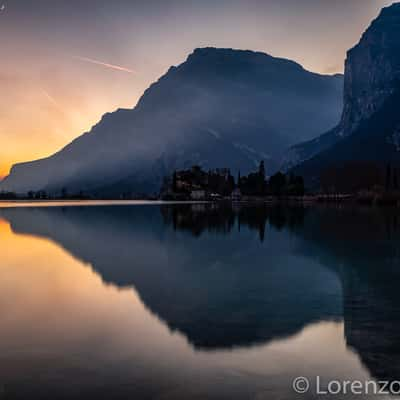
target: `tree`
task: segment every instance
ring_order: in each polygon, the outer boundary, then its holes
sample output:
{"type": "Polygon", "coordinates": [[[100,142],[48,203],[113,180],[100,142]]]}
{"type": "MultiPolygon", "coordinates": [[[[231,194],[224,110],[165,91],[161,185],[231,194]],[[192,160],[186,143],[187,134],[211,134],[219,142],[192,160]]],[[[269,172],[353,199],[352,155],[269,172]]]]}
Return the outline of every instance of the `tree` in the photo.
{"type": "Polygon", "coordinates": [[[66,187],[63,187],[61,191],[61,197],[65,199],[66,198],[68,197],[68,192],[66,187]]]}
{"type": "Polygon", "coordinates": [[[286,175],[280,172],[275,173],[277,174],[272,175],[269,181],[269,187],[271,194],[279,196],[283,195],[285,190],[286,184],[286,175]]]}
{"type": "Polygon", "coordinates": [[[173,174],[173,179],[172,188],[173,192],[177,192],[177,173],[175,170],[173,174]]]}
{"type": "Polygon", "coordinates": [[[262,180],[265,181],[265,167],[263,159],[260,163],[259,168],[259,175],[262,180]]]}
{"type": "Polygon", "coordinates": [[[393,188],[394,190],[398,190],[398,170],[399,169],[395,168],[393,170],[393,188]]]}
{"type": "Polygon", "coordinates": [[[296,176],[294,181],[295,191],[295,195],[300,196],[304,196],[305,190],[304,180],[302,176],[296,176]]]}
{"type": "Polygon", "coordinates": [[[299,176],[295,176],[292,172],[289,176],[289,178],[286,191],[288,195],[301,196],[305,195],[304,194],[304,181],[303,177],[299,176]]]}
{"type": "Polygon", "coordinates": [[[226,195],[230,195],[234,189],[235,188],[235,184],[234,177],[233,177],[230,172],[227,179],[227,188],[225,194],[226,195]]]}
{"type": "Polygon", "coordinates": [[[386,178],[385,175],[385,168],[376,163],[367,161],[350,161],[340,165],[334,165],[322,171],[320,179],[322,189],[327,193],[356,193],[363,190],[373,190],[378,186],[383,188],[387,187],[387,190],[392,186],[389,180],[391,175],[391,169],[390,167],[386,169],[386,178]]]}
{"type": "Polygon", "coordinates": [[[0,199],[5,200],[13,200],[17,199],[17,197],[16,193],[12,192],[7,192],[1,191],[0,194],[0,199]]]}
{"type": "Polygon", "coordinates": [[[391,164],[389,163],[387,164],[386,173],[386,179],[385,183],[386,191],[389,191],[391,188],[391,164]]]}
{"type": "Polygon", "coordinates": [[[261,195],[265,194],[265,188],[266,184],[265,177],[265,167],[263,159],[260,163],[259,167],[258,176],[257,194],[261,195]]]}

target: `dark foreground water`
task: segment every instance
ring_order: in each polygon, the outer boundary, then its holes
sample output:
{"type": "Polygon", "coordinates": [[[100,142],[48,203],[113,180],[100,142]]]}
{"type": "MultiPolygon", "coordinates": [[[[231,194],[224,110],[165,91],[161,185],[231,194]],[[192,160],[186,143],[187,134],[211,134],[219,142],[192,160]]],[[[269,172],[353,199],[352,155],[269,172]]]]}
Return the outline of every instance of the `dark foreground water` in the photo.
{"type": "MultiPolygon", "coordinates": [[[[400,379],[400,211],[384,209],[316,208],[217,208],[206,205],[119,205],[111,206],[0,208],[0,399],[191,399],[309,399],[329,396],[316,394],[317,376],[323,391],[332,380],[393,381],[400,379]],[[291,385],[297,376],[309,378],[310,388],[307,394],[296,394],[291,385]]],[[[342,393],[334,398],[351,398],[342,393]]]]}

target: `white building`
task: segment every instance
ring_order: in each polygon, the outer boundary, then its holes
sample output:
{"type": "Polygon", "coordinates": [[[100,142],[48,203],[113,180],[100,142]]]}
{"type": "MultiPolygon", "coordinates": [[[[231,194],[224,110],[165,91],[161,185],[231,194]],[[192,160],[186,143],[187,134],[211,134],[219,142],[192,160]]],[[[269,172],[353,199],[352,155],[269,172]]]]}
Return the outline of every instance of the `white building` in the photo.
{"type": "Polygon", "coordinates": [[[193,190],[190,195],[191,199],[194,200],[204,200],[206,198],[206,194],[205,190],[200,190],[201,189],[197,190],[193,190]]]}

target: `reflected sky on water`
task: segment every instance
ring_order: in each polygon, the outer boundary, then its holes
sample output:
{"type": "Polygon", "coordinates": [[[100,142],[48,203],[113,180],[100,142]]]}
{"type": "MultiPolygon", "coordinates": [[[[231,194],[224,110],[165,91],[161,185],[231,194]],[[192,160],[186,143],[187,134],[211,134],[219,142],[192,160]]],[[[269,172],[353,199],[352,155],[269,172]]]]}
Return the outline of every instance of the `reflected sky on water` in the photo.
{"type": "Polygon", "coordinates": [[[386,209],[247,207],[220,207],[204,205],[155,205],[4,208],[0,210],[0,303],[1,329],[0,354],[0,386],[8,398],[96,398],[203,399],[297,399],[290,384],[295,376],[313,377],[319,375],[324,379],[398,379],[400,375],[399,321],[400,299],[397,288],[399,274],[398,211],[386,209]]]}

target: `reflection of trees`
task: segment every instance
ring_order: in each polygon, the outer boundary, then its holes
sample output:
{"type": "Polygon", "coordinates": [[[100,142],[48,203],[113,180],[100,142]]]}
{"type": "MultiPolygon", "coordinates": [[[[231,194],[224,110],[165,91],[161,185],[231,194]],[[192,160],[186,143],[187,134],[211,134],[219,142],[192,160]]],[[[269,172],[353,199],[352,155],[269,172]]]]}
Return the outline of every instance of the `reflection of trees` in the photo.
{"type": "Polygon", "coordinates": [[[382,380],[398,380],[400,375],[400,293],[398,289],[400,278],[400,227],[399,222],[400,210],[396,208],[342,207],[322,207],[310,212],[303,229],[299,233],[304,240],[301,251],[337,272],[341,279],[343,290],[343,313],[347,345],[357,352],[364,364],[375,378],[382,380]]]}
{"type": "Polygon", "coordinates": [[[159,207],[81,207],[0,210],[0,214],[9,220],[14,231],[50,238],[79,259],[91,265],[104,281],[122,287],[134,286],[144,304],[173,330],[181,332],[195,348],[212,350],[254,345],[293,335],[312,322],[340,318],[342,310],[339,282],[333,274],[319,264],[304,260],[294,264],[290,256],[293,240],[285,231],[279,232],[273,229],[267,238],[271,246],[264,246],[246,229],[240,232],[232,228],[240,218],[245,226],[259,230],[275,211],[263,206],[256,210],[251,207],[217,209],[209,205],[164,206],[160,213],[159,207]],[[173,232],[174,220],[177,232],[173,232]],[[206,234],[211,231],[219,234],[206,234]],[[335,294],[332,299],[332,287],[335,294]]]}
{"type": "Polygon", "coordinates": [[[393,208],[349,207],[336,207],[332,206],[317,208],[308,218],[301,235],[312,243],[317,244],[319,249],[323,249],[336,259],[340,263],[355,265],[362,265],[366,263],[376,265],[377,260],[384,262],[390,257],[398,258],[399,250],[393,241],[400,238],[400,227],[399,222],[400,210],[393,208]]]}
{"type": "Polygon", "coordinates": [[[165,223],[173,226],[175,230],[190,231],[194,236],[199,236],[204,232],[230,233],[236,224],[239,231],[243,225],[259,232],[260,241],[264,240],[267,222],[276,229],[280,230],[286,227],[293,229],[297,226],[301,226],[304,222],[305,211],[305,207],[298,207],[268,206],[263,204],[257,205],[253,205],[233,206],[229,204],[183,204],[181,205],[168,205],[161,207],[161,212],[165,223]]]}
{"type": "Polygon", "coordinates": [[[399,318],[400,300],[398,285],[400,277],[400,271],[390,271],[383,265],[372,268],[366,264],[364,269],[348,270],[344,271],[342,279],[344,288],[344,309],[345,335],[347,345],[358,353],[363,363],[377,380],[393,381],[398,380],[400,375],[400,322],[399,318]]]}
{"type": "Polygon", "coordinates": [[[154,207],[113,207],[18,209],[2,209],[0,214],[10,221],[13,231],[51,238],[78,258],[92,265],[105,281],[121,286],[134,286],[148,308],[166,322],[170,329],[182,332],[195,347],[211,349],[253,345],[295,333],[310,322],[344,316],[346,343],[358,353],[364,364],[376,378],[392,380],[400,378],[400,293],[397,286],[400,281],[400,209],[348,207],[314,207],[308,211],[301,207],[236,206],[203,204],[195,205],[162,206],[161,211],[154,207]],[[260,245],[246,230],[259,231],[261,240],[267,228],[272,228],[266,237],[271,246],[260,245]],[[173,228],[190,234],[170,234],[173,228]],[[338,278],[343,289],[343,305],[340,296],[338,278]],[[218,235],[206,235],[216,231],[218,235]]]}
{"type": "Polygon", "coordinates": [[[191,232],[194,236],[199,236],[205,231],[223,233],[229,233],[233,228],[235,221],[235,215],[232,208],[220,208],[211,204],[184,204],[177,206],[165,206],[161,207],[161,211],[165,223],[173,225],[174,230],[183,230],[191,232]]]}
{"type": "Polygon", "coordinates": [[[259,232],[260,240],[264,239],[265,231],[268,226],[280,231],[290,230],[295,232],[297,237],[303,241],[297,250],[304,256],[317,259],[320,264],[329,267],[340,277],[343,288],[343,312],[347,345],[359,354],[361,359],[373,376],[379,379],[394,380],[400,378],[400,293],[398,289],[400,276],[400,209],[339,206],[329,206],[315,207],[308,212],[302,207],[267,206],[263,205],[254,206],[204,205],[200,206],[169,206],[163,209],[164,218],[173,215],[176,221],[175,228],[179,230],[186,230],[198,236],[207,231],[230,233],[236,224],[239,229],[245,227],[259,232]]]}

